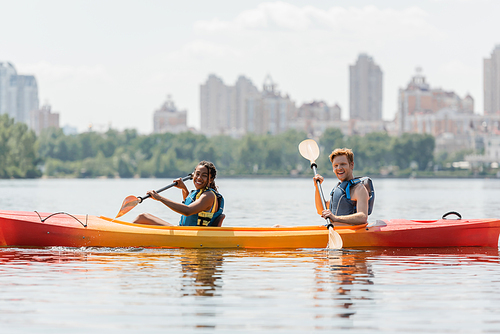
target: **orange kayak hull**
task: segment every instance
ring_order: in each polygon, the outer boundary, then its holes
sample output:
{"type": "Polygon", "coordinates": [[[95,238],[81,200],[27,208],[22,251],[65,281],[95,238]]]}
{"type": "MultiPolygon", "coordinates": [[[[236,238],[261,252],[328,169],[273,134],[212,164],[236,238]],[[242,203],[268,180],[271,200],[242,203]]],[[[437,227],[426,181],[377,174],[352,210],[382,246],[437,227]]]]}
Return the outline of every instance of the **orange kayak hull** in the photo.
{"type": "MultiPolygon", "coordinates": [[[[13,211],[0,211],[0,247],[50,247],[54,246],[73,247],[136,247],[159,248],[241,248],[264,249],[305,248],[325,248],[328,242],[328,232],[325,226],[303,226],[275,228],[271,227],[209,227],[157,226],[141,225],[120,221],[113,221],[109,218],[93,216],[58,214],[45,219],[50,213],[21,212],[13,211]]],[[[464,246],[497,247],[500,230],[500,219],[448,220],[420,221],[395,219],[380,221],[374,224],[351,227],[335,227],[343,240],[344,248],[391,247],[459,247],[464,246]]]]}

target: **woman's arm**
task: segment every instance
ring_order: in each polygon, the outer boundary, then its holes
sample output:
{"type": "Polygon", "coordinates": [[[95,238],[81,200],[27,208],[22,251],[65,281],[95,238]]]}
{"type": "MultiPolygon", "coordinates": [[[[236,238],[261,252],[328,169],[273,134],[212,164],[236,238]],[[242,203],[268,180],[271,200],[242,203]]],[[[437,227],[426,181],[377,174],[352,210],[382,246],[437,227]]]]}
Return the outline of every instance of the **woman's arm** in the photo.
{"type": "Polygon", "coordinates": [[[185,200],[189,194],[189,192],[187,188],[182,179],[183,178],[179,178],[173,181],[177,183],[176,184],[175,187],[180,189],[182,190],[183,200],[185,200]]]}
{"type": "Polygon", "coordinates": [[[216,198],[215,194],[210,191],[205,192],[195,201],[191,204],[187,205],[173,201],[158,194],[156,191],[152,190],[147,192],[152,198],[161,202],[174,211],[185,216],[189,216],[194,214],[198,214],[199,212],[209,210],[212,206],[216,198]]]}

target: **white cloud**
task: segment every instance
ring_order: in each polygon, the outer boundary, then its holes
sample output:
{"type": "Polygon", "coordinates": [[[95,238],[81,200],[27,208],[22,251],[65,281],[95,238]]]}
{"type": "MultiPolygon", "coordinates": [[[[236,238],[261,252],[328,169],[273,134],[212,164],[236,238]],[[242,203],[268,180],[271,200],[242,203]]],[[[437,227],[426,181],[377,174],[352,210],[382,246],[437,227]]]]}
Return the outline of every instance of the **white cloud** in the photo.
{"type": "Polygon", "coordinates": [[[204,35],[225,33],[229,34],[245,32],[289,32],[293,33],[300,32],[316,33],[322,31],[331,33],[338,38],[354,37],[358,39],[372,38],[393,39],[397,36],[401,38],[410,38],[416,36],[426,36],[439,39],[445,37],[443,33],[427,21],[428,15],[425,11],[417,7],[413,7],[401,10],[393,9],[381,9],[374,6],[368,6],[360,8],[352,7],[347,8],[341,7],[332,7],[326,10],[311,6],[299,7],[285,2],[261,3],[256,8],[243,11],[232,20],[224,21],[217,19],[196,22],[194,26],[196,32],[204,35]]]}
{"type": "Polygon", "coordinates": [[[482,68],[475,66],[466,64],[460,60],[456,59],[453,59],[441,66],[438,70],[436,74],[441,80],[442,88],[446,90],[452,90],[460,95],[464,95],[471,93],[476,100],[481,100],[480,92],[476,91],[471,91],[473,87],[481,86],[482,74],[482,68]]]}
{"type": "Polygon", "coordinates": [[[240,52],[236,49],[227,45],[219,44],[205,40],[197,39],[186,44],[179,50],[173,52],[169,54],[168,58],[175,60],[184,60],[187,58],[194,58],[198,60],[214,58],[236,57],[240,55],[240,52]]]}
{"type": "Polygon", "coordinates": [[[84,65],[78,66],[54,64],[46,61],[42,61],[34,63],[17,64],[18,73],[27,74],[34,74],[38,82],[39,98],[41,104],[48,102],[52,105],[54,111],[61,113],[61,124],[70,124],[77,125],[82,131],[90,122],[106,124],[117,118],[109,115],[109,111],[124,109],[115,107],[118,101],[125,100],[120,97],[124,94],[117,85],[121,80],[114,75],[110,74],[106,68],[100,65],[88,66],[84,65]]]}
{"type": "MultiPolygon", "coordinates": [[[[228,84],[234,84],[239,74],[247,76],[259,87],[266,74],[270,74],[284,93],[289,93],[298,104],[315,99],[322,99],[329,103],[339,102],[345,115],[349,108],[349,65],[353,64],[360,52],[367,52],[384,71],[384,116],[391,119],[397,106],[397,88],[407,83],[415,66],[420,65],[427,71],[432,85],[458,91],[470,90],[476,99],[481,89],[468,89],[472,85],[477,86],[481,75],[479,71],[467,67],[474,67],[474,60],[482,57],[471,53],[485,48],[477,42],[471,48],[470,27],[456,26],[456,21],[465,22],[470,10],[460,12],[462,16],[443,15],[449,11],[444,5],[421,3],[405,8],[399,5],[357,7],[347,2],[338,2],[329,7],[316,6],[314,1],[304,7],[281,1],[256,4],[232,6],[225,14],[230,16],[217,17],[219,12],[212,11],[196,22],[187,13],[172,40],[167,33],[149,44],[143,39],[150,34],[147,24],[138,25],[138,33],[130,36],[130,45],[139,45],[113,59],[102,49],[97,49],[93,64],[67,59],[77,65],[56,65],[53,54],[34,57],[30,64],[15,63],[20,73],[37,75],[42,99],[49,98],[56,109],[64,112],[65,123],[82,124],[102,118],[105,125],[112,118],[113,125],[124,126],[129,122],[145,131],[151,129],[151,120],[145,116],[159,106],[167,93],[172,94],[179,108],[188,110],[191,124],[199,124],[199,87],[211,72],[219,76],[228,84]],[[462,57],[464,40],[467,36],[468,57],[462,57]],[[464,64],[449,62],[449,58],[461,60],[464,64]],[[41,57],[51,62],[38,62],[41,57]],[[119,116],[105,116],[114,112],[119,116]]],[[[75,51],[68,49],[66,55],[75,51]]]]}
{"type": "Polygon", "coordinates": [[[489,2],[494,2],[498,0],[433,0],[431,1],[445,3],[445,2],[450,3],[472,3],[484,2],[482,3],[489,2]]]}
{"type": "Polygon", "coordinates": [[[459,60],[455,59],[451,60],[442,66],[440,67],[439,71],[443,73],[444,74],[450,75],[465,76],[475,76],[479,74],[477,68],[478,67],[472,67],[467,65],[463,62],[459,60]]]}
{"type": "MultiPolygon", "coordinates": [[[[410,78],[413,68],[421,61],[426,64],[425,56],[432,54],[422,50],[431,50],[447,41],[449,36],[431,20],[431,14],[417,6],[399,9],[373,6],[355,7],[332,6],[326,9],[311,5],[301,6],[279,1],[262,3],[252,8],[248,8],[227,19],[214,18],[209,20],[201,20],[194,23],[194,31],[201,46],[208,46],[212,43],[226,52],[206,52],[215,56],[212,61],[205,64],[206,73],[215,73],[228,79],[231,85],[239,74],[250,76],[258,86],[266,73],[271,73],[284,92],[290,93],[292,97],[298,104],[315,99],[322,99],[330,103],[339,102],[346,113],[348,109],[348,66],[354,63],[358,54],[363,51],[374,57],[375,62],[381,66],[386,79],[384,85],[388,87],[384,97],[384,115],[389,119],[394,112],[398,85],[410,78]],[[227,56],[229,50],[236,56],[227,56]]],[[[184,49],[190,49],[187,45],[184,49]]]]}
{"type": "Polygon", "coordinates": [[[80,66],[58,65],[45,61],[28,64],[18,64],[19,72],[24,74],[35,73],[37,77],[41,77],[51,83],[59,82],[90,81],[98,80],[99,81],[111,81],[110,76],[106,73],[106,69],[102,66],[80,66]]]}

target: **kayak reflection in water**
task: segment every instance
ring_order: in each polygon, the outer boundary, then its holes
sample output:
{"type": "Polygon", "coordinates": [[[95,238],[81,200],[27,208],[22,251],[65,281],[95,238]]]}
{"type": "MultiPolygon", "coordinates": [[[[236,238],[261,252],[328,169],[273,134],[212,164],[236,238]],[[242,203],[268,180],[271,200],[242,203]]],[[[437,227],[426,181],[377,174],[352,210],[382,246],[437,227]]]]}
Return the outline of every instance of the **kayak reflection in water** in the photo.
{"type": "MultiPolygon", "coordinates": [[[[174,211],[182,215],[179,226],[221,226],[223,220],[225,216],[223,213],[224,202],[223,198],[218,192],[214,180],[215,180],[217,171],[213,163],[206,161],[201,161],[196,167],[193,173],[193,183],[196,189],[190,192],[188,190],[181,178],[175,180],[176,183],[175,187],[181,189],[184,200],[182,203],[178,203],[162,196],[153,190],[147,192],[153,199],[161,202],[174,211]]],[[[133,222],[139,224],[173,226],[173,224],[167,222],[149,213],[142,213],[133,222]]]]}
{"type": "Polygon", "coordinates": [[[351,149],[343,148],[343,149],[337,148],[328,156],[332,164],[333,171],[340,181],[330,194],[330,200],[326,202],[327,209],[323,211],[322,201],[322,197],[319,192],[317,184],[318,179],[322,183],[324,179],[321,175],[317,174],[313,178],[316,189],[315,196],[315,202],[318,213],[324,218],[328,218],[336,225],[357,225],[367,223],[368,215],[372,212],[374,201],[374,191],[371,179],[367,177],[356,178],[353,176],[354,160],[354,155],[351,149]]]}

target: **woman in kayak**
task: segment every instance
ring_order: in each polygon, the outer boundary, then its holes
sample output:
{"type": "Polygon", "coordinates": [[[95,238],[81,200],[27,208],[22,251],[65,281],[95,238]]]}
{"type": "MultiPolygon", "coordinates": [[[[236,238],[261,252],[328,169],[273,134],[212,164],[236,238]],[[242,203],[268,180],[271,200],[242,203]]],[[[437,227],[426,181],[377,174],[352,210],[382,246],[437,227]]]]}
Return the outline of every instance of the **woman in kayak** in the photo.
{"type": "MultiPolygon", "coordinates": [[[[196,189],[190,193],[181,178],[175,180],[177,188],[182,190],[184,201],[181,203],[176,202],[162,196],[153,190],[147,192],[153,199],[161,202],[174,211],[182,215],[179,226],[220,226],[224,217],[222,214],[224,202],[223,197],[217,192],[217,188],[214,181],[216,176],[216,169],[213,163],[206,161],[201,161],[196,167],[193,173],[193,183],[196,189]]],[[[149,213],[142,213],[133,222],[139,224],[173,226],[173,224],[167,222],[149,213]]]]}

